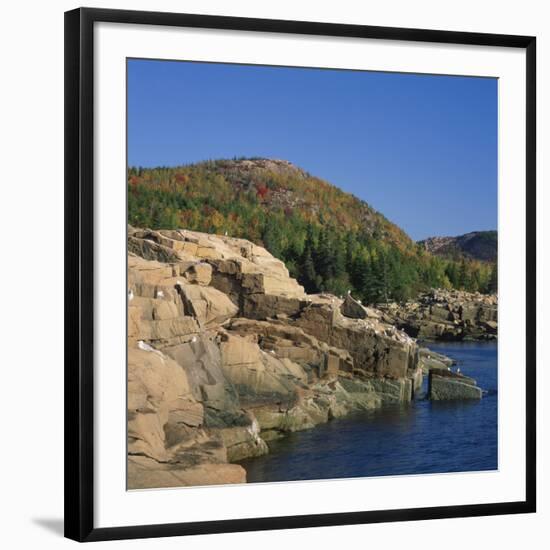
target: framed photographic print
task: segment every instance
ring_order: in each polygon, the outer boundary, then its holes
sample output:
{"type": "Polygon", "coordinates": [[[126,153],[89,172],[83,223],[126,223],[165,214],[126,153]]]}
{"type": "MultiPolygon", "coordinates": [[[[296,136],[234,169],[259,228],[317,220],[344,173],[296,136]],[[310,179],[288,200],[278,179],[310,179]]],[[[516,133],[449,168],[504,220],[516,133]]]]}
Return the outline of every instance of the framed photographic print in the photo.
{"type": "Polygon", "coordinates": [[[288,21],[82,8],[65,14],[66,368],[65,536],[84,541],[535,512],[535,37],[530,37],[288,21]]]}

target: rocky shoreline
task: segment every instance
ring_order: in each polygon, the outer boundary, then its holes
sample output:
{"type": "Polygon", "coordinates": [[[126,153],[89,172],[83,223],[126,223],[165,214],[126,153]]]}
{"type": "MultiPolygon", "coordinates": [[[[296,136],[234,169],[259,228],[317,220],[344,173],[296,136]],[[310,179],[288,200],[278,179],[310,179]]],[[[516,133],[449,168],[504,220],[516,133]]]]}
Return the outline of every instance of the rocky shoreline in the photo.
{"type": "Polygon", "coordinates": [[[393,303],[380,305],[383,320],[403,330],[412,337],[424,340],[458,341],[491,340],[497,339],[498,327],[498,299],[496,295],[487,295],[456,290],[434,289],[419,296],[417,301],[401,304],[393,303]]]}
{"type": "MultiPolygon", "coordinates": [[[[129,489],[246,482],[246,471],[233,462],[270,451],[266,442],[290,432],[306,429],[357,410],[375,409],[389,402],[409,402],[421,388],[424,373],[451,368],[446,357],[419,348],[415,339],[401,329],[391,307],[383,311],[364,307],[350,296],[343,299],[328,294],[310,295],[290,276],[284,264],[262,248],[246,240],[188,231],[157,231],[128,228],[128,485],[129,489]]],[[[445,383],[464,383],[446,374],[445,383]]],[[[455,399],[461,392],[451,392],[455,399]]]]}

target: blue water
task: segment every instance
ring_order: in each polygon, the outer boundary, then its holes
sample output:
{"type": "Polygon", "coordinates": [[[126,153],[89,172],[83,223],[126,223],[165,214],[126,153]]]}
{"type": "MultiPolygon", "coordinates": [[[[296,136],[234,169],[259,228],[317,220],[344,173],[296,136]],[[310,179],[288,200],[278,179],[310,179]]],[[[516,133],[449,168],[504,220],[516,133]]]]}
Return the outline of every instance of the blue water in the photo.
{"type": "Polygon", "coordinates": [[[463,373],[476,379],[479,386],[488,392],[481,400],[440,402],[418,399],[408,405],[385,406],[379,410],[360,413],[341,419],[334,420],[310,430],[295,433],[270,443],[270,454],[240,462],[246,469],[248,482],[264,482],[451,472],[494,470],[498,468],[497,421],[497,343],[477,343],[428,343],[429,348],[455,359],[463,373]]]}

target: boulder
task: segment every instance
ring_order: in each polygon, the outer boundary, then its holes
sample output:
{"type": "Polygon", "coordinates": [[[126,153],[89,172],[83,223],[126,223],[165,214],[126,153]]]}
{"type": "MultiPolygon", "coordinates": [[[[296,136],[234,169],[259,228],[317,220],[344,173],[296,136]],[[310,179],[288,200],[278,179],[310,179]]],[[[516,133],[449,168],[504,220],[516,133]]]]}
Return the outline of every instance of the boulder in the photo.
{"type": "Polygon", "coordinates": [[[429,373],[429,380],[428,395],[431,400],[450,400],[479,399],[482,397],[482,390],[476,385],[476,381],[469,377],[449,371],[438,369],[432,369],[429,373]]]}
{"type": "Polygon", "coordinates": [[[342,314],[347,317],[355,319],[364,319],[368,317],[367,312],[365,308],[356,300],[352,298],[352,297],[349,293],[345,298],[340,308],[342,314]]]}

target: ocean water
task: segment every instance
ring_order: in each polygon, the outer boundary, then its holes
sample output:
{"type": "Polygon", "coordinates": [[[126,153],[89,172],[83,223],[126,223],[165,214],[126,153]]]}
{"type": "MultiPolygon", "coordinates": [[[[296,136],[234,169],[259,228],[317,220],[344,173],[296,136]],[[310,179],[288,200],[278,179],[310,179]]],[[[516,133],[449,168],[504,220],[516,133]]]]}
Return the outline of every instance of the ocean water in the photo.
{"type": "MultiPolygon", "coordinates": [[[[379,410],[360,413],[334,420],[310,430],[295,433],[269,444],[271,454],[239,462],[247,471],[248,482],[265,482],[455,472],[494,470],[498,468],[498,400],[497,343],[470,343],[428,343],[429,348],[455,359],[463,373],[476,379],[479,386],[488,392],[481,400],[464,401],[434,402],[420,398],[407,405],[385,406],[379,410]]],[[[425,375],[424,392],[428,384],[425,375]]]]}

